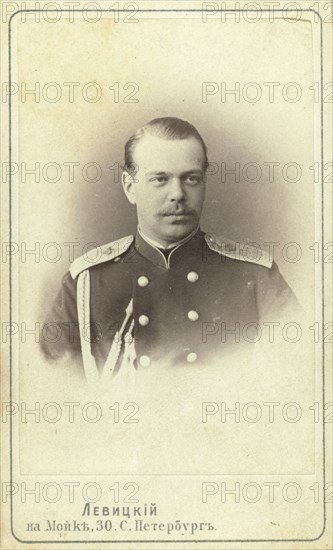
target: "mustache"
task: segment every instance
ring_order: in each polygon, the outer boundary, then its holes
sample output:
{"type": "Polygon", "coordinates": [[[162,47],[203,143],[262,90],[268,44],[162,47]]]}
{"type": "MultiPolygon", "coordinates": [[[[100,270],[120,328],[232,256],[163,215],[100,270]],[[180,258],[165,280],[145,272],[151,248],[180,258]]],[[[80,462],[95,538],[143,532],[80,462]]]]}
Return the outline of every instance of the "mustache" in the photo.
{"type": "Polygon", "coordinates": [[[187,207],[180,207],[176,208],[166,208],[159,211],[158,214],[163,216],[182,215],[197,216],[197,215],[196,211],[187,207]]]}

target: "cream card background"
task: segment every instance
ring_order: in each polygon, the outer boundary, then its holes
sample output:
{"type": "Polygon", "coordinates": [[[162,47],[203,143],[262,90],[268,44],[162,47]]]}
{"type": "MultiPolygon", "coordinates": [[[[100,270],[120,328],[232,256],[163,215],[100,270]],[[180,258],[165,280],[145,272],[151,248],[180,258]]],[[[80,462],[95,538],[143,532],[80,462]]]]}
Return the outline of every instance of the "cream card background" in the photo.
{"type": "MultiPolygon", "coordinates": [[[[18,15],[12,20],[12,80],[19,86],[12,98],[12,160],[18,169],[12,180],[12,237],[18,248],[12,259],[13,320],[19,330],[13,337],[13,399],[20,409],[13,417],[13,473],[20,489],[14,499],[15,535],[23,541],[59,540],[59,532],[26,532],[27,523],[42,523],[47,518],[61,522],[81,516],[85,501],[80,490],[87,482],[96,483],[104,490],[100,505],[111,505],[109,487],[113,483],[139,485],[140,504],[157,502],[159,521],[206,521],[214,524],[214,531],[197,533],[198,541],[307,539],[319,536],[323,523],[323,501],[315,502],[311,488],[317,483],[322,489],[322,418],[315,422],[311,406],[322,403],[322,357],[309,326],[321,320],[321,263],[315,255],[321,238],[321,188],[311,167],[320,161],[320,107],[313,84],[320,81],[320,29],[313,13],[305,13],[299,22],[291,22],[282,17],[253,23],[211,16],[204,24],[201,13],[136,13],[133,24],[105,13],[93,24],[78,13],[72,20],[64,14],[55,22],[18,15]],[[297,360],[286,350],[285,370],[267,353],[250,369],[250,356],[238,357],[231,369],[212,369],[205,377],[195,371],[181,379],[162,374],[158,387],[148,378],[138,399],[138,423],[124,423],[125,405],[132,398],[107,388],[104,394],[81,386],[68,373],[69,364],[50,376],[35,341],[38,328],[72,259],[68,242],[77,257],[88,243],[101,244],[134,231],[135,215],[123,197],[118,170],[123,160],[123,143],[136,128],[153,117],[175,115],[193,121],[207,142],[210,161],[217,164],[217,174],[210,176],[202,227],[238,240],[249,239],[258,243],[277,242],[276,258],[282,273],[297,294],[306,312],[304,337],[297,351],[297,360]],[[221,422],[218,415],[202,423],[202,401],[231,405],[258,402],[276,401],[282,404],[298,402],[303,414],[300,423],[286,422],[280,413],[272,424],[265,415],[261,422],[221,422]],[[280,495],[272,504],[264,496],[255,504],[247,497],[235,503],[232,498],[221,504],[220,485],[227,481],[228,488],[253,483],[263,489],[265,483],[275,481],[281,490],[287,483],[297,483],[302,489],[302,499],[292,504],[280,495]],[[22,485],[57,483],[63,489],[60,504],[29,499],[22,503],[22,485]],[[221,183],[222,162],[229,168],[255,163],[263,172],[258,182],[249,182],[242,172],[238,184],[232,177],[221,183]],[[89,422],[80,414],[88,402],[98,403],[103,415],[97,423],[89,422]],[[41,404],[41,420],[22,422],[22,406],[41,404]],[[56,402],[63,415],[57,423],[43,417],[43,406],[56,402]],[[79,496],[74,503],[66,502],[65,481],[79,482],[79,496]],[[284,179],[283,167],[295,162],[303,174],[296,182],[284,179]],[[301,249],[300,261],[287,261],[285,244],[293,242],[301,249]],[[239,83],[239,102],[229,96],[221,101],[222,81],[230,88],[239,83]],[[290,100],[283,87],[292,82],[301,87],[300,101],[290,100]],[[247,100],[255,90],[246,88],[247,83],[258,83],[263,96],[256,102],[247,100]],[[208,482],[219,491],[203,502],[202,484],[208,482]],[[65,403],[77,401],[79,414],[71,423],[65,403]],[[202,99],[203,82],[215,83],[219,91],[202,99]],[[119,401],[121,422],[113,422],[109,406],[119,401]],[[267,162],[278,162],[273,183],[267,180],[267,162]],[[268,82],[277,82],[273,102],[269,100],[268,82]],[[40,98],[24,92],[37,84],[40,98]],[[91,101],[95,90],[101,90],[99,101],[91,101]],[[68,83],[75,83],[71,99],[68,83]]],[[[63,540],[152,540],[152,533],[121,531],[114,533],[62,533],[63,540]]],[[[188,539],[175,533],[166,537],[164,532],[153,533],[155,540],[188,539]]]]}

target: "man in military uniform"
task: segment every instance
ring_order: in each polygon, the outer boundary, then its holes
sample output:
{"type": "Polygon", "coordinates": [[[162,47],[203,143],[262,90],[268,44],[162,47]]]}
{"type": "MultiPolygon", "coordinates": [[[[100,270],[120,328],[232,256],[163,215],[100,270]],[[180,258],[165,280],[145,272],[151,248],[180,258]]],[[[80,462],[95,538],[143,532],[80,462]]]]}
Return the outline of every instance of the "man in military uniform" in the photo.
{"type": "Polygon", "coordinates": [[[203,367],[211,361],[227,357],[246,327],[247,335],[261,322],[274,321],[298,307],[295,297],[274,263],[267,253],[202,231],[199,225],[205,194],[205,176],[208,162],[206,145],[197,130],[188,122],[175,118],[168,117],[153,120],[134,134],[125,145],[125,161],[123,175],[123,188],[130,203],[136,205],[138,220],[137,233],[105,245],[96,250],[96,261],[83,257],[75,260],[63,280],[62,288],[46,321],[49,338],[42,341],[42,348],[48,358],[56,360],[67,354],[81,361],[87,380],[113,379],[126,369],[138,372],[148,369],[203,367]]]}

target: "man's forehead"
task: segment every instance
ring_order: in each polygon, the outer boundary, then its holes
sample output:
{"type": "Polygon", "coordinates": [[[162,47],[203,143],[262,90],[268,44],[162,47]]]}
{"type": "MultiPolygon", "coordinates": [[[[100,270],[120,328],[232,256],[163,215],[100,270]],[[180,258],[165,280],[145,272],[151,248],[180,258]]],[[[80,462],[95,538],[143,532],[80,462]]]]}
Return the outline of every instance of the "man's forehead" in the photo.
{"type": "Polygon", "coordinates": [[[191,163],[201,166],[204,160],[205,154],[201,143],[196,138],[192,137],[184,139],[167,139],[149,135],[146,135],[136,144],[133,155],[134,159],[139,165],[147,167],[153,164],[175,164],[180,166],[184,164],[191,163]]]}

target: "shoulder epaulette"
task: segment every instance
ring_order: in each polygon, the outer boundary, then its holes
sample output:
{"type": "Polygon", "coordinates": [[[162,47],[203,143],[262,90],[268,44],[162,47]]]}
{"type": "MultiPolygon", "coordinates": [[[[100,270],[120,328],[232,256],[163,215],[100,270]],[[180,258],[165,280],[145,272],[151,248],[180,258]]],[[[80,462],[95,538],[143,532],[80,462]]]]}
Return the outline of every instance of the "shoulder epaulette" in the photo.
{"type": "Polygon", "coordinates": [[[118,258],[128,250],[134,240],[134,236],[130,235],[115,241],[102,245],[91,250],[86,254],[74,260],[71,265],[69,270],[72,277],[74,279],[84,270],[111,260],[118,258]],[[89,256],[92,255],[93,259],[89,256]],[[96,255],[95,258],[94,251],[96,255]]]}
{"type": "Polygon", "coordinates": [[[264,266],[268,268],[272,268],[273,261],[268,252],[264,250],[258,245],[242,243],[236,242],[226,238],[217,236],[211,233],[207,233],[205,236],[206,243],[210,249],[226,257],[242,261],[253,263],[264,266]]]}

